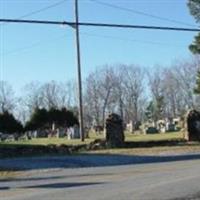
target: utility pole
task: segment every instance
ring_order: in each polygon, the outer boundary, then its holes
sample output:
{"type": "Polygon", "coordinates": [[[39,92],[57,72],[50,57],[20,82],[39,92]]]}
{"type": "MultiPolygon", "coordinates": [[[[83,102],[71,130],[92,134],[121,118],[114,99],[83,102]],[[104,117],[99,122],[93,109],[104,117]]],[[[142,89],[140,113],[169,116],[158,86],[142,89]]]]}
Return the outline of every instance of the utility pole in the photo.
{"type": "Polygon", "coordinates": [[[76,40],[77,56],[77,65],[78,81],[78,88],[79,104],[79,127],[81,139],[81,141],[84,141],[84,133],[83,116],[83,112],[82,95],[82,88],[81,71],[81,65],[80,52],[80,48],[79,31],[79,23],[78,6],[78,0],[75,0],[75,22],[76,40]]]}

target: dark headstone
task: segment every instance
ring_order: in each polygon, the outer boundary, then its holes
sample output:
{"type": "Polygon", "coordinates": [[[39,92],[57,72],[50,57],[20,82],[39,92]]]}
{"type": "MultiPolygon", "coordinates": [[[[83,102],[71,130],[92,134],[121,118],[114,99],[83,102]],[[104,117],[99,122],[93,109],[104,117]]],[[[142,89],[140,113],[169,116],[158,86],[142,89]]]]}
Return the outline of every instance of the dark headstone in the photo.
{"type": "Polygon", "coordinates": [[[159,133],[158,129],[155,127],[148,127],[146,131],[146,134],[154,134],[159,133]]]}
{"type": "Polygon", "coordinates": [[[172,132],[176,131],[176,127],[175,124],[170,123],[169,125],[168,123],[167,132],[172,132]]]}
{"type": "Polygon", "coordinates": [[[110,114],[106,120],[106,141],[108,146],[111,147],[122,147],[124,144],[124,135],[123,126],[123,122],[120,116],[116,114],[112,113],[114,114],[110,114]]]}
{"type": "Polygon", "coordinates": [[[186,136],[185,136],[187,140],[192,141],[200,141],[200,112],[195,110],[192,110],[188,113],[186,121],[187,125],[187,132],[186,136]]]}

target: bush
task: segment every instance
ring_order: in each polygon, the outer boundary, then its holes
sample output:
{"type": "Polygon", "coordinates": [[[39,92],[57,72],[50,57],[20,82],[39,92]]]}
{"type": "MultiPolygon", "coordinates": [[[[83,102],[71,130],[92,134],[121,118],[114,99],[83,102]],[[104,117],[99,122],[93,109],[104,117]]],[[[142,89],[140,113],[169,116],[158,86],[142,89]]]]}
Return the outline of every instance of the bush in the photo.
{"type": "Polygon", "coordinates": [[[12,114],[6,111],[7,112],[1,113],[0,114],[0,132],[8,134],[19,133],[23,132],[23,127],[21,123],[17,120],[15,118],[12,114]]]}
{"type": "Polygon", "coordinates": [[[54,108],[50,109],[49,111],[43,108],[44,109],[41,109],[37,108],[32,115],[30,119],[26,124],[25,129],[28,130],[47,129],[51,129],[52,124],[54,123],[58,126],[63,127],[70,127],[76,124],[78,124],[78,120],[76,116],[70,111],[64,108],[61,109],[61,110],[54,108]]]}

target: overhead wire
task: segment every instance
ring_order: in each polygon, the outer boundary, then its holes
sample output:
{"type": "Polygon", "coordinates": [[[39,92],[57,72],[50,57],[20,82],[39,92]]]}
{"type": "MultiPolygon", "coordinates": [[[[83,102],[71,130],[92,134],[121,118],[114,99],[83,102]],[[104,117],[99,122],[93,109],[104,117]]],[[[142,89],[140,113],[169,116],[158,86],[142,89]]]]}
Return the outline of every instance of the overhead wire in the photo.
{"type": "Polygon", "coordinates": [[[123,7],[113,4],[105,2],[104,2],[97,0],[88,0],[95,3],[96,3],[100,5],[102,5],[116,9],[120,10],[125,11],[136,14],[141,15],[152,18],[164,21],[167,21],[173,23],[184,25],[192,27],[197,27],[197,26],[181,21],[168,18],[159,16],[152,14],[147,13],[142,11],[140,11],[130,8],[123,7]]]}
{"type": "Polygon", "coordinates": [[[200,32],[200,28],[192,28],[178,27],[160,26],[139,25],[125,24],[121,24],[105,23],[101,23],[83,22],[78,22],[80,23],[65,21],[58,21],[40,20],[27,20],[9,19],[0,19],[0,22],[18,23],[31,24],[37,24],[56,25],[67,25],[73,27],[71,28],[76,28],[77,24],[79,26],[93,27],[118,28],[137,29],[143,29],[156,30],[175,31],[181,31],[196,32],[200,32]]]}
{"type": "Polygon", "coordinates": [[[43,45],[47,43],[49,44],[49,42],[52,43],[59,40],[63,38],[66,38],[66,34],[67,33],[63,34],[60,36],[52,38],[48,38],[48,40],[43,41],[39,41],[28,45],[23,47],[21,47],[11,50],[1,53],[0,52],[0,56],[7,56],[13,54],[20,53],[18,52],[23,52],[29,49],[30,49],[43,45]]]}
{"type": "Polygon", "coordinates": [[[23,19],[23,18],[31,16],[42,12],[55,7],[62,4],[67,1],[69,0],[62,0],[60,1],[50,5],[37,10],[31,12],[26,14],[19,17],[18,19],[23,19]]]}
{"type": "MultiPolygon", "coordinates": [[[[100,38],[116,40],[120,41],[124,41],[136,43],[151,45],[167,46],[170,47],[179,47],[184,46],[186,45],[176,44],[172,44],[159,42],[153,41],[138,40],[126,38],[113,36],[109,35],[97,34],[90,33],[81,31],[80,34],[80,35],[90,37],[96,37],[100,38]]],[[[0,53],[0,56],[7,56],[13,54],[19,53],[36,47],[41,46],[45,44],[50,42],[50,43],[54,42],[63,38],[66,38],[66,34],[63,34],[63,35],[49,39],[46,41],[41,41],[33,43],[27,46],[17,48],[13,50],[8,51],[3,53],[0,53]]]]}
{"type": "Polygon", "coordinates": [[[158,42],[154,41],[140,40],[133,39],[120,37],[116,36],[107,35],[99,34],[95,34],[84,32],[80,32],[81,35],[83,35],[95,37],[109,39],[117,40],[122,41],[133,42],[146,44],[153,45],[167,46],[174,47],[179,47],[183,46],[182,47],[186,45],[178,44],[174,44],[173,42],[173,44],[158,42]]]}
{"type": "MultiPolygon", "coordinates": [[[[62,0],[60,1],[55,3],[48,6],[44,7],[43,8],[32,11],[21,16],[17,17],[17,19],[23,19],[30,16],[43,12],[47,10],[58,6],[62,4],[67,1],[69,0],[62,0]]],[[[9,24],[6,22],[2,23],[4,24],[0,24],[1,25],[9,24]]]]}
{"type": "MultiPolygon", "coordinates": [[[[60,1],[59,1],[48,6],[44,7],[43,8],[32,11],[21,16],[17,17],[17,19],[23,19],[27,17],[32,16],[34,15],[45,11],[58,6],[62,4],[67,1],[69,0],[62,0],[60,1]]],[[[1,76],[4,76],[3,75],[3,58],[2,58],[0,60],[0,73],[1,71],[0,75],[1,73],[0,77],[0,80],[2,79],[1,76]]],[[[17,50],[13,50],[15,51],[0,54],[1,56],[2,57],[11,53],[15,53],[16,51],[17,50]]],[[[5,23],[0,23],[0,27],[10,24],[7,22],[3,22],[5,23]]],[[[17,51],[19,51],[19,50],[22,51],[26,50],[28,48],[23,47],[25,48],[19,48],[17,51]]],[[[35,43],[36,44],[32,44],[31,47],[39,45],[35,43]]],[[[1,36],[3,34],[1,33],[0,33],[1,36]]]]}
{"type": "MultiPolygon", "coordinates": [[[[69,0],[63,0],[45,7],[26,14],[22,16],[15,20],[9,19],[0,19],[0,22],[7,22],[5,23],[13,22],[30,23],[51,24],[69,25],[70,26],[74,28],[76,24],[73,22],[67,22],[63,21],[63,22],[54,21],[50,21],[30,20],[20,20],[21,17],[21,19],[41,12],[59,5],[69,0]]],[[[114,27],[117,28],[138,28],[153,29],[166,30],[187,31],[200,31],[200,29],[176,28],[178,27],[164,27],[146,26],[130,25],[112,24],[92,23],[79,23],[79,25],[86,26],[114,27]]],[[[121,37],[116,37],[108,35],[93,34],[84,32],[80,33],[83,35],[113,39],[125,41],[129,41],[142,43],[158,45],[165,45],[169,46],[169,45],[170,44],[151,41],[142,41],[129,39],[125,39],[121,37]]],[[[178,21],[160,17],[153,15],[130,9],[121,7],[108,3],[101,2],[97,0],[89,0],[91,1],[111,7],[128,11],[135,12],[138,14],[140,14],[160,19],[183,24],[188,25],[188,24],[178,21]]],[[[0,55],[6,55],[15,53],[19,51],[24,51],[24,50],[32,48],[39,45],[44,42],[38,42],[26,47],[22,47],[12,51],[9,51],[0,55]]],[[[170,45],[171,46],[175,46],[174,44],[170,45]]],[[[181,45],[176,45],[176,46],[180,46],[181,45]]],[[[61,37],[65,37],[64,35],[61,37]]],[[[61,38],[60,36],[58,39],[61,38]]]]}

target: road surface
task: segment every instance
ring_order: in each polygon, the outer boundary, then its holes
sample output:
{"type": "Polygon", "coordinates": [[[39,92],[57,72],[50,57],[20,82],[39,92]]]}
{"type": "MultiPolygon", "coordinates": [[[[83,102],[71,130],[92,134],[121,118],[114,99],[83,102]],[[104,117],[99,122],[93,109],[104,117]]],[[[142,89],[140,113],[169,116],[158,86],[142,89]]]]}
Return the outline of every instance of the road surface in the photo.
{"type": "MultiPolygon", "coordinates": [[[[200,159],[196,158],[197,159],[177,159],[177,161],[165,162],[149,162],[141,164],[133,164],[109,166],[73,168],[62,167],[58,168],[54,167],[28,170],[24,171],[23,174],[11,179],[0,179],[0,199],[3,200],[195,200],[200,199],[200,159]]],[[[0,159],[0,165],[4,162],[0,159]]]]}

